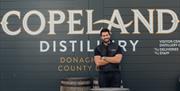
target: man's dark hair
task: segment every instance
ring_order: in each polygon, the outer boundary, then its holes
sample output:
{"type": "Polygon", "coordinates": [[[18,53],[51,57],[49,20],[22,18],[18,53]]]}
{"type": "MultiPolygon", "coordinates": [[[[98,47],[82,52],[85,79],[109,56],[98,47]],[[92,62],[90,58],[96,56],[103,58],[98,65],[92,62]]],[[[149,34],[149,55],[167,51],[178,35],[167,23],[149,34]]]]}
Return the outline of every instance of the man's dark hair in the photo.
{"type": "Polygon", "coordinates": [[[110,36],[110,30],[105,28],[100,31],[100,36],[102,36],[102,32],[108,32],[110,36]]]}

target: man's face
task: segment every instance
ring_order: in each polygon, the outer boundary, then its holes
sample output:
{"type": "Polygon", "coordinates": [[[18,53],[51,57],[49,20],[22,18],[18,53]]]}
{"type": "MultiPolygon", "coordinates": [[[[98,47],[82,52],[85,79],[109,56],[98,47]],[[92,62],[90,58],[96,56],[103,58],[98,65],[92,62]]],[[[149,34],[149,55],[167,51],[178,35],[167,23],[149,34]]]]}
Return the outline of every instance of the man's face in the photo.
{"type": "Polygon", "coordinates": [[[110,40],[110,34],[107,32],[102,32],[101,38],[104,43],[108,43],[110,40]]]}

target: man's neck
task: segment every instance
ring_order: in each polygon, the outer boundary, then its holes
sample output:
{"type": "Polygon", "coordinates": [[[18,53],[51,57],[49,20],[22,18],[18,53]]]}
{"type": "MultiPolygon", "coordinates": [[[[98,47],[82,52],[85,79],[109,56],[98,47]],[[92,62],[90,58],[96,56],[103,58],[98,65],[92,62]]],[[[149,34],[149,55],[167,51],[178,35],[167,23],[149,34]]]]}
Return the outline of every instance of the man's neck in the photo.
{"type": "Polygon", "coordinates": [[[109,43],[110,45],[110,41],[108,42],[104,42],[102,43],[106,46],[108,46],[109,43]]]}

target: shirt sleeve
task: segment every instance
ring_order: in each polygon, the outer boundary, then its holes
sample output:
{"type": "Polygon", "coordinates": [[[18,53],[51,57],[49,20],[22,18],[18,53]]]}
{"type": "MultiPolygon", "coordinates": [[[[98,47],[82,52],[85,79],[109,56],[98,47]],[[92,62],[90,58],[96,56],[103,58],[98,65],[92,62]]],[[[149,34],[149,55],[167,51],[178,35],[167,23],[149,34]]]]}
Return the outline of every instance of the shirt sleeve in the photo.
{"type": "Polygon", "coordinates": [[[119,46],[118,47],[116,54],[123,54],[122,48],[119,46]]]}
{"type": "Polygon", "coordinates": [[[100,55],[100,53],[97,47],[94,49],[94,56],[99,55],[100,55]]]}

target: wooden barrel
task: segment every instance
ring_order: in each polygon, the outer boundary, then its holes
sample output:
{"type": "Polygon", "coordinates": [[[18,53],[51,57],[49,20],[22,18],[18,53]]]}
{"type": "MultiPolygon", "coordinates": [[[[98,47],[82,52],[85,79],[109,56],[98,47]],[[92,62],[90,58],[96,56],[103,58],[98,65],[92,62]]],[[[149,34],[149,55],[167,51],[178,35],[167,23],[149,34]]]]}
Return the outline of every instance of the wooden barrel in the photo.
{"type": "Polygon", "coordinates": [[[91,89],[92,85],[91,78],[81,77],[72,77],[70,78],[66,78],[62,80],[61,81],[60,91],[89,91],[91,89]]]}
{"type": "Polygon", "coordinates": [[[128,88],[92,88],[94,89],[90,89],[90,91],[130,91],[130,89],[128,88]]]}

